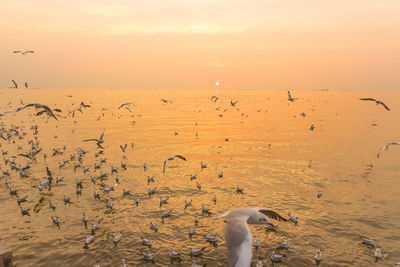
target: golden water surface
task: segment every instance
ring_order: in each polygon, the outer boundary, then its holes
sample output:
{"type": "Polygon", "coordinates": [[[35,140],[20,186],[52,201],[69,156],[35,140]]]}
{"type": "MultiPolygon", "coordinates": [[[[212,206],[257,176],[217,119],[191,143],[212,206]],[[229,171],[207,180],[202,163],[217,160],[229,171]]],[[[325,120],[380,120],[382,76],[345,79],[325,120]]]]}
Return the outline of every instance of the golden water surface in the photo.
{"type": "Polygon", "coordinates": [[[261,247],[253,251],[254,266],[259,256],[264,256],[264,266],[313,266],[315,251],[322,249],[324,259],[319,266],[394,266],[400,259],[400,147],[391,147],[377,159],[376,154],[385,143],[400,140],[399,93],[378,91],[293,91],[292,96],[299,99],[289,103],[286,91],[208,90],[20,90],[0,90],[0,113],[26,104],[38,102],[63,111],[58,121],[44,115],[36,117],[33,109],[29,108],[0,117],[1,128],[8,130],[18,125],[21,138],[14,134],[8,142],[0,138],[2,157],[22,166],[31,161],[28,177],[24,178],[1,159],[0,210],[0,236],[12,247],[15,266],[92,266],[98,262],[102,266],[120,266],[123,258],[129,266],[189,266],[193,261],[210,266],[225,266],[226,250],[223,236],[224,220],[212,218],[236,207],[258,206],[272,208],[286,217],[289,212],[300,219],[298,223],[276,222],[277,232],[267,231],[263,225],[250,226],[253,235],[259,239],[261,247]],[[85,211],[90,221],[102,221],[89,248],[84,248],[84,237],[90,234],[90,223],[87,229],[80,218],[85,211]],[[35,162],[17,154],[30,152],[29,140],[34,140],[32,125],[38,125],[37,141],[42,149],[35,162]],[[279,243],[290,239],[290,248],[281,252],[288,255],[282,263],[274,264],[268,259],[279,243]],[[373,237],[381,248],[384,258],[375,263],[374,248],[361,244],[360,236],[373,237]],[[62,182],[53,184],[41,193],[36,186],[46,180],[46,165],[56,177],[65,177],[62,182]],[[141,236],[152,237],[152,250],[156,255],[153,262],[146,262],[139,253],[151,250],[142,243],[141,236]],[[30,215],[22,216],[15,196],[9,194],[9,187],[16,189],[19,196],[28,196],[28,201],[20,205],[30,209],[30,215]],[[94,142],[82,142],[86,139],[99,137],[104,130],[104,155],[94,156],[99,150],[94,142]],[[359,101],[359,97],[374,97],[382,100],[391,108],[390,112],[372,102],[359,101]],[[194,213],[201,215],[196,234],[190,240],[187,227],[194,225],[194,213]],[[177,159],[169,161],[164,176],[162,172],[164,159],[177,153],[187,158],[187,162],[177,159]],[[207,247],[201,257],[191,258],[188,247],[207,247]],[[74,163],[78,163],[77,147],[89,152],[83,156],[83,165],[74,171],[74,163]],[[183,254],[181,261],[170,261],[169,246],[183,254]],[[204,235],[218,234],[217,246],[207,243],[204,235]],[[67,112],[78,108],[81,101],[92,106],[76,112],[74,117],[67,112]],[[107,195],[102,188],[114,184],[118,175],[120,184],[107,195]],[[75,195],[76,179],[83,180],[82,195],[75,195]],[[122,231],[122,240],[115,246],[112,241],[112,235],[122,231]],[[161,211],[173,209],[173,214],[162,222],[161,211]],[[51,216],[58,216],[62,219],[59,228],[52,223],[51,216]],[[168,205],[159,206],[159,196],[169,197],[168,205]],[[106,172],[109,178],[92,182],[90,177],[97,177],[106,172]],[[131,111],[117,107],[126,102],[132,102],[131,111]],[[211,209],[211,216],[201,213],[201,204],[211,209]],[[70,158],[73,153],[76,159],[59,168],[59,163],[70,158]],[[93,166],[102,158],[108,159],[96,171],[93,166]],[[71,197],[72,204],[63,205],[63,195],[71,197]],[[150,222],[158,222],[158,233],[150,228],[150,222]],[[184,210],[184,200],[191,200],[193,205],[184,210]],[[132,196],[122,196],[122,189],[131,190],[132,196]],[[158,191],[149,198],[148,189],[155,187],[158,191]],[[155,183],[147,184],[147,176],[154,176],[155,183]],[[237,185],[244,189],[244,194],[235,193],[237,185]],[[105,206],[108,199],[113,203],[112,211],[105,206]],[[49,200],[57,204],[54,212],[49,206],[49,200]],[[61,149],[62,154],[52,156],[55,148],[61,149]],[[100,200],[94,199],[93,191],[100,193],[100,200]],[[197,173],[197,179],[192,181],[188,175],[197,173]],[[207,168],[201,170],[200,161],[207,163],[207,168]],[[118,173],[111,174],[111,166],[118,168],[118,173]],[[216,103],[210,100],[213,95],[220,97],[216,103]],[[196,181],[202,183],[201,191],[196,188],[196,181]],[[128,145],[125,153],[119,147],[124,144],[128,145]],[[121,169],[121,162],[126,163],[127,170],[121,169]],[[235,109],[229,104],[238,99],[235,109]],[[9,185],[4,184],[9,170],[9,185]],[[139,207],[135,203],[135,197],[140,197],[139,207]],[[85,175],[82,167],[91,167],[85,175]],[[322,191],[322,198],[317,198],[317,191],[322,191]],[[161,98],[173,101],[164,104],[161,98]]]}

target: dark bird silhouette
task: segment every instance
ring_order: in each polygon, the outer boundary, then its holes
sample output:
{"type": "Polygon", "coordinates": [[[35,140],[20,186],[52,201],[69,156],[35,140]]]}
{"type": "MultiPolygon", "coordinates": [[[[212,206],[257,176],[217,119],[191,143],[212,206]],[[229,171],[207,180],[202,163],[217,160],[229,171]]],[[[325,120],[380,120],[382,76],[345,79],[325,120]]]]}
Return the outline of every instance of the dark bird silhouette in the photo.
{"type": "Polygon", "coordinates": [[[13,80],[12,81],[14,85],[13,89],[14,88],[18,88],[18,84],[13,80]]]}
{"type": "Polygon", "coordinates": [[[389,107],[384,104],[384,103],[379,100],[372,98],[360,98],[360,100],[367,101],[373,101],[378,105],[380,104],[381,105],[388,111],[390,111],[389,107]]]}
{"type": "Polygon", "coordinates": [[[34,51],[33,50],[29,50],[25,51],[16,50],[12,52],[15,53],[13,54],[19,53],[23,55],[25,55],[29,53],[34,53],[34,51]]]}
{"type": "Polygon", "coordinates": [[[164,175],[167,161],[170,161],[175,159],[176,158],[182,159],[182,160],[186,161],[186,158],[180,155],[177,155],[169,157],[164,161],[163,166],[163,173],[164,175]]]}
{"type": "Polygon", "coordinates": [[[29,107],[33,107],[37,110],[42,109],[35,114],[37,116],[39,116],[45,113],[49,116],[54,118],[57,120],[58,120],[56,116],[53,112],[61,112],[61,110],[59,109],[55,109],[51,110],[48,106],[40,104],[41,103],[30,103],[32,104],[28,104],[22,107],[17,108],[14,112],[17,112],[29,107]]]}
{"type": "Polygon", "coordinates": [[[292,98],[290,91],[288,91],[288,100],[292,102],[293,102],[299,98],[292,98]]]}

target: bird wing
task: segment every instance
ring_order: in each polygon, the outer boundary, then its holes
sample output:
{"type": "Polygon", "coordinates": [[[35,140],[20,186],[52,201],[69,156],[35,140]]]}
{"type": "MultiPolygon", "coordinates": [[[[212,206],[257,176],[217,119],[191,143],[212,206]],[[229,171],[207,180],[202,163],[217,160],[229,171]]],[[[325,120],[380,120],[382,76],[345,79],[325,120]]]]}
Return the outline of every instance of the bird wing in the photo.
{"type": "Polygon", "coordinates": [[[392,142],[390,143],[389,143],[383,146],[380,150],[377,155],[377,158],[379,158],[382,151],[386,150],[388,149],[390,145],[400,145],[400,142],[392,142]]]}
{"type": "Polygon", "coordinates": [[[292,98],[289,90],[288,92],[288,98],[291,99],[292,98]]]}
{"type": "Polygon", "coordinates": [[[20,107],[15,110],[15,112],[17,112],[26,108],[33,106],[35,106],[35,103],[30,103],[32,104],[28,104],[22,107],[20,107]]]}
{"type": "Polygon", "coordinates": [[[48,167],[46,167],[46,172],[48,177],[52,177],[52,174],[48,167]]]}
{"type": "Polygon", "coordinates": [[[83,142],[92,141],[96,141],[97,142],[100,140],[94,139],[85,139],[87,140],[83,140],[83,142]]]}
{"type": "Polygon", "coordinates": [[[14,85],[16,89],[17,87],[18,89],[18,87],[17,83],[13,80],[12,81],[14,85]]]}
{"type": "Polygon", "coordinates": [[[99,140],[102,141],[103,141],[104,133],[103,131],[102,133],[99,140]]]}
{"type": "Polygon", "coordinates": [[[57,120],[58,120],[57,118],[52,111],[48,106],[42,105],[42,107],[45,111],[46,109],[47,114],[56,119],[57,120]]]}
{"type": "Polygon", "coordinates": [[[270,218],[280,221],[283,220],[281,221],[286,221],[288,220],[275,211],[271,209],[265,208],[260,208],[258,211],[263,214],[270,218]]]}
{"type": "Polygon", "coordinates": [[[186,158],[180,155],[175,155],[174,157],[180,158],[181,159],[185,161],[186,161],[186,158]]]}
{"type": "Polygon", "coordinates": [[[387,106],[382,102],[378,100],[377,102],[376,100],[377,103],[383,105],[383,106],[386,110],[390,111],[389,107],[387,106]]]}
{"type": "Polygon", "coordinates": [[[360,98],[360,100],[367,101],[375,101],[373,102],[377,101],[373,98],[360,98]]]}
{"type": "Polygon", "coordinates": [[[227,223],[225,227],[225,240],[227,245],[228,251],[228,267],[235,267],[250,266],[252,258],[252,240],[250,231],[248,227],[247,222],[248,216],[242,215],[230,219],[227,223]]]}
{"type": "Polygon", "coordinates": [[[164,175],[165,171],[167,160],[165,160],[163,164],[163,173],[164,175]]]}

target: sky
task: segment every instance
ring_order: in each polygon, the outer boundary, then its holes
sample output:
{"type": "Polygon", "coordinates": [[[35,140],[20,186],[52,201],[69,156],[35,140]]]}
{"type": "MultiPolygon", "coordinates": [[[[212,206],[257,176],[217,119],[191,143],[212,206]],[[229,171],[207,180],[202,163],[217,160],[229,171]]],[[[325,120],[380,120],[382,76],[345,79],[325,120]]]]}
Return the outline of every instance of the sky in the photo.
{"type": "Polygon", "coordinates": [[[357,90],[400,90],[400,1],[396,0],[181,0],[88,0],[84,1],[40,0],[0,0],[0,88],[7,88],[13,79],[22,85],[26,81],[34,88],[101,88],[142,89],[214,89],[216,80],[221,82],[220,88],[228,89],[267,89],[290,90],[318,89],[357,90]],[[12,50],[35,50],[34,54],[25,55],[13,54],[12,50]]]}

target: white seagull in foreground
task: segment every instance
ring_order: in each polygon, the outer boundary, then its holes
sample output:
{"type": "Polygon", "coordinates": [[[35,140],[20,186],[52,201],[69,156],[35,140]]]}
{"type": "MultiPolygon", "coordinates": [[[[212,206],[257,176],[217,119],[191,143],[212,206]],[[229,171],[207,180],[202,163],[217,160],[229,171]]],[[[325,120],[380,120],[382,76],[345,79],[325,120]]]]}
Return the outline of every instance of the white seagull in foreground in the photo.
{"type": "Polygon", "coordinates": [[[287,219],[283,217],[272,209],[252,207],[253,208],[239,208],[229,211],[221,216],[220,217],[225,218],[227,223],[225,227],[225,238],[228,249],[228,267],[235,267],[250,266],[252,259],[252,236],[247,224],[257,224],[274,225],[270,222],[270,218],[277,220],[287,221],[287,219]]]}
{"type": "Polygon", "coordinates": [[[182,160],[186,161],[186,158],[180,155],[177,155],[169,157],[164,161],[163,166],[163,175],[165,172],[165,170],[167,162],[168,161],[174,160],[176,158],[182,159],[182,160]]]}
{"type": "Polygon", "coordinates": [[[400,142],[393,142],[389,143],[383,146],[380,150],[377,155],[377,158],[379,158],[382,151],[387,150],[388,150],[389,146],[394,145],[400,145],[400,142]]]}

